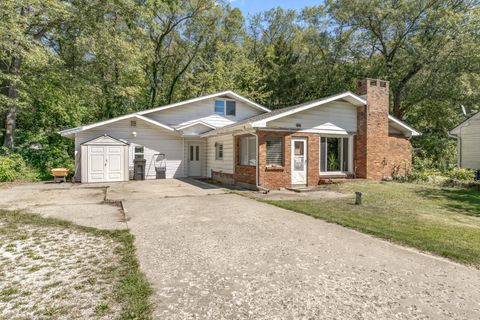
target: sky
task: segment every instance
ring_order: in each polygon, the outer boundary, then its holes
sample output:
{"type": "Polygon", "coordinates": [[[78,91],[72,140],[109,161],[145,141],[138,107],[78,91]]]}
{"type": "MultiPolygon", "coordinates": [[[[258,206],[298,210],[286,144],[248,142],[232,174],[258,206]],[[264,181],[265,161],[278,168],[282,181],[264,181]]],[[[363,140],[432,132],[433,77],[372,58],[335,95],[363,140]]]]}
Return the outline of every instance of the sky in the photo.
{"type": "Polygon", "coordinates": [[[323,4],[323,0],[230,0],[231,7],[236,7],[240,9],[245,17],[263,11],[280,6],[284,9],[300,9],[307,6],[311,6],[323,4]]]}

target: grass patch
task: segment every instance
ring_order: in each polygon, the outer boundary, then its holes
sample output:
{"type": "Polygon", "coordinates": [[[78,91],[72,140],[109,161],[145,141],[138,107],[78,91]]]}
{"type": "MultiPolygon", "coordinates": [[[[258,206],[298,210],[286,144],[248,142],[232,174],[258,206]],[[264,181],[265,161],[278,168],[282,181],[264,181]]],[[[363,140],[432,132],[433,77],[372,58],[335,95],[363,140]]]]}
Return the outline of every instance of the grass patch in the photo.
{"type": "Polygon", "coordinates": [[[473,190],[454,188],[445,188],[427,185],[389,182],[357,182],[331,186],[327,189],[353,194],[351,198],[290,201],[281,200],[277,201],[270,200],[265,202],[284,208],[302,213],[401,244],[412,247],[454,260],[458,262],[480,267],[480,192],[473,190]],[[363,192],[363,205],[359,206],[354,205],[354,191],[363,192]]]}
{"type": "MultiPolygon", "coordinates": [[[[80,226],[62,220],[47,218],[21,212],[13,212],[0,210],[0,250],[37,263],[33,265],[26,265],[24,271],[26,275],[35,276],[40,269],[49,268],[56,271],[47,273],[51,279],[49,284],[39,289],[44,290],[65,290],[75,293],[70,304],[76,305],[75,295],[80,295],[79,291],[90,290],[89,288],[103,285],[105,281],[111,281],[113,288],[113,297],[118,310],[112,310],[112,306],[106,302],[91,306],[95,315],[109,317],[110,311],[120,315],[120,319],[151,319],[152,305],[150,301],[152,289],[144,274],[140,271],[133,242],[133,236],[126,230],[102,230],[80,226]],[[69,244],[76,243],[82,244],[88,242],[90,247],[81,249],[87,253],[82,256],[75,250],[68,252],[63,252],[64,248],[55,248],[56,257],[42,257],[42,252],[51,252],[51,248],[63,240],[68,241],[73,234],[78,240],[68,242],[69,244]],[[85,277],[76,284],[71,284],[71,279],[65,278],[59,278],[59,273],[70,271],[62,264],[51,260],[54,258],[63,261],[68,258],[75,267],[79,262],[84,263],[85,271],[80,266],[75,277],[85,277]],[[108,261],[103,261],[103,264],[95,263],[96,255],[91,256],[91,251],[95,249],[96,238],[99,242],[112,243],[112,249],[104,248],[115,259],[110,266],[108,261]],[[88,270],[97,270],[96,274],[80,274],[91,272],[88,270]],[[58,229],[58,235],[57,239],[52,238],[58,229]],[[72,290],[68,290],[67,285],[71,285],[72,290]],[[26,247],[27,242],[32,248],[26,247]],[[102,284],[98,281],[103,278],[102,284]],[[84,281],[87,285],[80,282],[84,281]]],[[[21,292],[14,287],[10,286],[0,290],[0,300],[7,300],[21,296],[21,292]]],[[[39,304],[38,308],[44,308],[35,311],[46,316],[56,316],[62,308],[55,306],[39,304]]],[[[8,262],[14,272],[20,272],[23,267],[17,265],[18,261],[14,259],[8,262]]],[[[34,287],[28,298],[33,300],[38,288],[34,287]]],[[[1,278],[0,282],[8,285],[8,279],[1,278]]],[[[2,318],[2,311],[0,311],[0,318],[2,318]]]]}

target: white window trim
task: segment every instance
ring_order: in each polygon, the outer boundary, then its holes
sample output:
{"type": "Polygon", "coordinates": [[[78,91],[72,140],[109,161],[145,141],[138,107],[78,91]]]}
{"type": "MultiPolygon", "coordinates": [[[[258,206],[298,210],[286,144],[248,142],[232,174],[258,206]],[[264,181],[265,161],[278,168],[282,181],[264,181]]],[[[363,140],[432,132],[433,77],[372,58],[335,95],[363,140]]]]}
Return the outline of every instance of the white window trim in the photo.
{"type": "Polygon", "coordinates": [[[235,99],[221,98],[218,98],[214,99],[214,104],[213,106],[214,110],[214,114],[216,114],[220,115],[220,113],[215,112],[215,102],[218,101],[223,101],[224,103],[224,109],[223,116],[228,117],[236,117],[237,115],[237,102],[235,99]],[[227,115],[227,101],[231,101],[235,102],[235,115],[227,115]]]}
{"type": "MultiPolygon", "coordinates": [[[[257,166],[258,150],[256,143],[257,142],[255,136],[242,136],[244,137],[240,137],[239,146],[239,159],[238,159],[240,167],[241,166],[257,166]],[[248,159],[248,152],[250,149],[250,144],[253,140],[253,142],[255,146],[255,155],[253,158],[255,162],[255,164],[254,165],[250,164],[242,164],[242,156],[241,152],[243,151],[241,147],[241,139],[247,139],[247,148],[246,146],[247,157],[248,159]]],[[[246,160],[249,161],[249,159],[246,160]]]]}
{"type": "Polygon", "coordinates": [[[142,155],[142,159],[145,159],[145,146],[139,145],[133,145],[133,159],[136,159],[136,155],[142,155]],[[143,152],[136,152],[136,150],[134,149],[138,148],[136,147],[143,148],[143,152]]]}
{"type": "Polygon", "coordinates": [[[219,161],[223,161],[224,159],[224,146],[223,142],[215,142],[215,160],[219,161]],[[222,153],[222,157],[219,157],[219,149],[221,145],[222,153]]]}
{"type": "MultiPolygon", "coordinates": [[[[319,159],[320,157],[319,166],[319,174],[320,176],[337,175],[342,175],[346,176],[347,174],[351,174],[353,171],[353,136],[351,135],[346,136],[344,135],[322,135],[320,136],[319,147],[319,159]],[[343,138],[348,138],[348,145],[349,143],[348,149],[349,155],[348,164],[349,170],[347,171],[321,171],[321,159],[322,155],[321,144],[321,138],[326,138],[328,141],[328,138],[343,138]]],[[[343,147],[342,145],[342,156],[341,163],[343,163],[343,147]]],[[[343,139],[341,141],[342,144],[343,145],[343,139]]],[[[324,156],[327,157],[326,153],[324,156]]],[[[324,160],[327,161],[327,159],[324,160]]]]}

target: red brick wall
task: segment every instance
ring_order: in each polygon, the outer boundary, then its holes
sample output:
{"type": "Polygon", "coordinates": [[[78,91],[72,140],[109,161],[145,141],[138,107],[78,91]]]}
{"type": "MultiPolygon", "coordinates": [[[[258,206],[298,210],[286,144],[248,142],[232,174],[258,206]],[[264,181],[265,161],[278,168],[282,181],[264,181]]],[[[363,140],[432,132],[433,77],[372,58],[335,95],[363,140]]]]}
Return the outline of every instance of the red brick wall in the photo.
{"type": "Polygon", "coordinates": [[[250,135],[235,136],[235,146],[234,150],[235,164],[234,178],[236,182],[239,182],[249,184],[256,185],[256,166],[250,166],[240,165],[240,153],[239,155],[240,138],[244,136],[252,136],[250,135]]]}
{"type": "Polygon", "coordinates": [[[411,167],[412,156],[410,140],[402,135],[388,135],[388,128],[389,96],[389,83],[385,81],[372,79],[357,81],[357,94],[362,95],[367,95],[367,108],[363,107],[357,107],[357,134],[355,138],[354,149],[354,165],[357,178],[364,178],[377,180],[394,175],[404,175],[411,167]]]}
{"type": "Polygon", "coordinates": [[[220,183],[228,185],[233,184],[235,183],[234,176],[233,174],[215,171],[212,170],[211,172],[211,176],[213,180],[220,182],[220,183]]]}
{"type": "Polygon", "coordinates": [[[291,186],[291,141],[292,137],[303,137],[307,139],[307,186],[314,186],[318,184],[319,178],[319,135],[315,134],[278,131],[280,132],[265,131],[261,131],[258,133],[259,139],[259,185],[269,189],[276,189],[291,186]],[[283,167],[277,168],[268,168],[266,165],[266,137],[283,137],[284,155],[284,163],[283,167]]]}
{"type": "Polygon", "coordinates": [[[388,122],[389,100],[389,84],[387,81],[372,79],[357,81],[357,93],[360,95],[367,95],[367,110],[363,107],[358,107],[357,118],[357,136],[355,146],[356,155],[355,157],[356,177],[363,178],[379,180],[386,176],[385,167],[385,163],[388,150],[388,122]]]}
{"type": "Polygon", "coordinates": [[[393,176],[403,176],[408,173],[411,169],[412,159],[412,149],[410,141],[406,137],[402,135],[389,135],[388,140],[388,151],[386,165],[386,176],[392,177],[393,176]]]}

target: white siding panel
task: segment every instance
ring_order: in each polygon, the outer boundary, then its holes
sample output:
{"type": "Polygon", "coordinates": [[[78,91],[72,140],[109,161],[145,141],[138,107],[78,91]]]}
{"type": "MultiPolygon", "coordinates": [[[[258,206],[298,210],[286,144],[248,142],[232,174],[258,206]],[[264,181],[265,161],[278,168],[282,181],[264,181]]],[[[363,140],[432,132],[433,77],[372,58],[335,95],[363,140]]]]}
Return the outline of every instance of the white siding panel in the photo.
{"type": "Polygon", "coordinates": [[[465,168],[480,169],[480,119],[472,119],[469,125],[463,126],[460,131],[461,141],[462,145],[461,146],[462,155],[461,156],[461,166],[465,168]]]}
{"type": "Polygon", "coordinates": [[[184,135],[199,135],[212,130],[212,128],[206,126],[201,124],[197,124],[181,130],[184,135]]]}
{"type": "Polygon", "coordinates": [[[234,173],[234,137],[231,135],[221,135],[223,136],[218,136],[207,138],[207,176],[211,177],[211,170],[215,171],[232,174],[234,173]],[[215,143],[223,143],[223,160],[215,160],[215,143]]]}
{"type": "MultiPolygon", "coordinates": [[[[145,116],[168,125],[174,125],[186,122],[192,120],[210,116],[215,114],[214,109],[214,101],[217,100],[213,98],[205,100],[163,110],[147,114],[145,116]]],[[[236,101],[236,116],[226,116],[224,117],[232,121],[239,121],[265,112],[252,107],[240,101],[236,101]]]]}
{"type": "MultiPolygon", "coordinates": [[[[145,147],[146,171],[146,179],[155,179],[156,175],[154,162],[155,158],[155,154],[162,153],[166,154],[167,160],[167,165],[166,178],[173,178],[184,177],[184,160],[183,139],[171,132],[152,125],[137,119],[137,127],[130,127],[130,120],[123,120],[76,134],[75,143],[75,151],[78,156],[80,152],[80,145],[85,142],[102,135],[107,134],[115,138],[125,140],[130,143],[129,150],[129,164],[130,178],[133,174],[133,167],[134,145],[140,145],[145,147]],[[132,134],[133,130],[137,133],[136,138],[132,134]]],[[[79,155],[77,160],[76,180],[81,177],[81,169],[79,155]]]]}
{"type": "Polygon", "coordinates": [[[300,123],[302,129],[310,129],[323,124],[330,123],[347,131],[347,132],[354,133],[357,129],[357,114],[356,107],[348,103],[340,102],[337,101],[316,107],[268,122],[266,127],[287,128],[296,128],[296,124],[300,123]]]}

